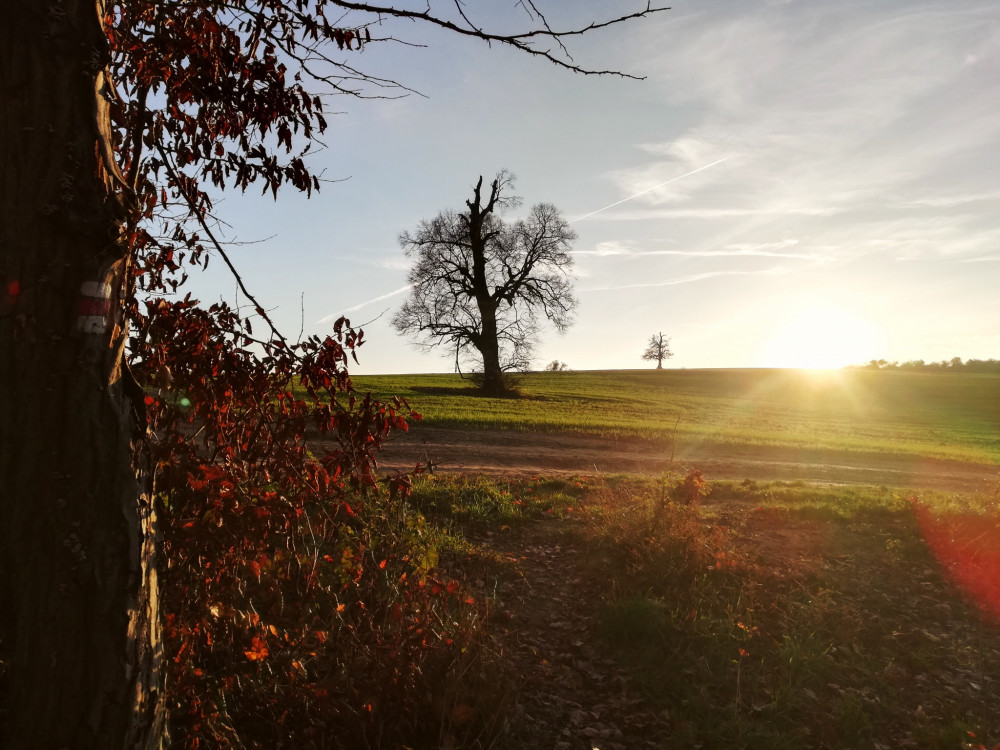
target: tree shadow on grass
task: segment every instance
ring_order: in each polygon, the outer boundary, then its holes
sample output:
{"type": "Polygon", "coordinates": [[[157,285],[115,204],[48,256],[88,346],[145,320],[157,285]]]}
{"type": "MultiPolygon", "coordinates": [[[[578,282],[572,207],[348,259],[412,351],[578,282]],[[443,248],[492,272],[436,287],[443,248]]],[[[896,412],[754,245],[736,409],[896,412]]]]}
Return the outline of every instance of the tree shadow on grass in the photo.
{"type": "Polygon", "coordinates": [[[524,400],[534,400],[543,401],[550,400],[548,397],[525,393],[517,389],[510,389],[501,393],[489,393],[478,387],[471,385],[469,386],[412,386],[410,390],[417,393],[440,396],[453,396],[479,398],[492,398],[524,400]]]}

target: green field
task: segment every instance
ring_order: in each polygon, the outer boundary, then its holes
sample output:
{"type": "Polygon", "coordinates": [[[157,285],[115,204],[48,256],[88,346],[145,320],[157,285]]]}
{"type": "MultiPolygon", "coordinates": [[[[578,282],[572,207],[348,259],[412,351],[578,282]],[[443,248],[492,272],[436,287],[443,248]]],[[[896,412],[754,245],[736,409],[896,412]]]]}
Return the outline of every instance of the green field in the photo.
{"type": "Polygon", "coordinates": [[[354,377],[355,388],[386,398],[395,395],[404,397],[429,425],[460,428],[582,433],[609,437],[674,438],[688,445],[762,446],[911,455],[1000,465],[1000,375],[987,375],[858,370],[819,372],[788,370],[719,369],[715,370],[595,371],[526,374],[520,379],[520,398],[488,398],[477,395],[468,381],[451,374],[371,376],[354,377]]]}

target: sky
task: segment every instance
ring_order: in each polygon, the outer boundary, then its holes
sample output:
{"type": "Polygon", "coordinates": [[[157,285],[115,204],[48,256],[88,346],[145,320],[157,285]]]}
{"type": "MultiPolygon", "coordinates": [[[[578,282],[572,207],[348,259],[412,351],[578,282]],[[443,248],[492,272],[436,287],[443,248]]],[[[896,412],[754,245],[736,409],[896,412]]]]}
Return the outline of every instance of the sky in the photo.
{"type": "MultiPolygon", "coordinates": [[[[539,201],[556,205],[578,234],[573,250],[578,306],[575,324],[563,335],[545,327],[535,350],[538,369],[555,358],[578,370],[643,368],[642,353],[652,333],[671,336],[671,367],[836,367],[884,358],[891,361],[1000,358],[1000,7],[998,0],[671,0],[672,9],[640,22],[571,40],[568,46],[577,64],[646,76],[644,81],[575,75],[539,59],[408,25],[393,33],[428,45],[371,44],[347,61],[361,69],[397,80],[420,93],[389,101],[329,97],[330,127],[309,165],[329,181],[311,200],[287,191],[277,199],[229,191],[217,206],[229,239],[247,243],[231,249],[246,283],[288,333],[324,334],[342,313],[366,331],[353,374],[452,371],[449,353],[422,353],[388,324],[405,297],[407,262],[396,237],[446,209],[462,209],[476,180],[509,168],[524,204],[510,219],[539,201]]],[[[535,0],[555,26],[639,9],[645,0],[535,0]]],[[[216,269],[191,285],[196,297],[233,299],[235,284],[216,269]]],[[[490,6],[501,24],[515,26],[528,21],[514,3],[490,6]]]]}

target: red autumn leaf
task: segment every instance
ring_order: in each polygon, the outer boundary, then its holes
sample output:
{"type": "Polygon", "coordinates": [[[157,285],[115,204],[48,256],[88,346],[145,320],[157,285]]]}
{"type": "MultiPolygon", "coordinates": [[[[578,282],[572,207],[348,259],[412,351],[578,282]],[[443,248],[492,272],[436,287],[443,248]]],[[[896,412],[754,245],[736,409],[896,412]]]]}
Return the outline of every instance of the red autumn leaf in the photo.
{"type": "Polygon", "coordinates": [[[263,638],[259,636],[255,636],[252,641],[252,649],[244,651],[245,656],[252,661],[260,661],[268,657],[270,652],[263,638]]]}

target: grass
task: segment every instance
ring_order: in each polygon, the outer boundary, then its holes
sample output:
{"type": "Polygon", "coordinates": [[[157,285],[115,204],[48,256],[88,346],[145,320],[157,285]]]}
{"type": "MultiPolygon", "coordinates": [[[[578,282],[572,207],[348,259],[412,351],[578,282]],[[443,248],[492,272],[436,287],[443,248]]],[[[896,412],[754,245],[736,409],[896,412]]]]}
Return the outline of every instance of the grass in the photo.
{"type": "MultiPolygon", "coordinates": [[[[997,575],[996,547],[1000,545],[1000,491],[974,496],[934,493],[919,496],[879,487],[828,487],[795,482],[698,482],[671,475],[660,479],[620,476],[600,478],[507,480],[478,477],[435,477],[418,481],[411,502],[457,542],[442,557],[442,566],[475,589],[503,619],[506,636],[538,643],[553,638],[508,627],[527,622],[514,597],[505,602],[502,581],[523,578],[516,537],[541,519],[559,518],[558,546],[587,551],[572,563],[552,562],[545,575],[577,582],[576,595],[587,608],[599,610],[598,626],[588,636],[627,670],[630,679],[658,715],[669,717],[672,748],[981,748],[1000,742],[1000,716],[995,709],[1000,689],[1000,589],[971,586],[958,567],[997,575]]],[[[517,669],[505,670],[508,694],[517,695],[517,669]]],[[[502,731],[488,742],[493,748],[507,748],[502,731]]],[[[559,662],[559,654],[541,652],[536,660],[559,662]]],[[[478,705],[474,687],[462,700],[478,705]]],[[[566,701],[584,700],[569,687],[566,701]]],[[[501,727],[506,719],[495,714],[492,724],[501,727]]]]}
{"type": "MultiPolygon", "coordinates": [[[[586,542],[603,550],[598,576],[618,571],[604,619],[604,641],[631,669],[647,697],[673,717],[678,747],[901,747],[946,748],[971,747],[1000,741],[1000,720],[994,710],[1000,685],[992,675],[1000,661],[1000,630],[984,621],[993,602],[979,600],[986,610],[977,610],[972,588],[964,598],[936,559],[931,537],[908,496],[881,488],[825,488],[802,485],[743,482],[712,486],[711,503],[696,509],[661,503],[656,494],[640,488],[602,492],[591,508],[586,542]]],[[[979,528],[997,525],[1000,507],[995,496],[960,501],[981,511],[979,528]]],[[[920,505],[927,515],[947,519],[955,506],[955,497],[929,496],[920,505]]]]}
{"type": "Polygon", "coordinates": [[[603,436],[673,441],[680,450],[687,446],[763,447],[816,452],[840,451],[863,452],[1000,464],[1000,376],[890,371],[847,370],[825,373],[789,370],[668,370],[660,371],[606,371],[524,374],[517,399],[479,397],[468,383],[455,375],[366,376],[354,378],[355,386],[384,398],[396,395],[405,397],[431,427],[514,430],[544,433],[570,432],[603,436]]]}
{"type": "Polygon", "coordinates": [[[565,483],[557,480],[526,480],[495,478],[474,475],[444,476],[426,475],[417,479],[408,504],[439,528],[460,529],[462,533],[508,527],[520,521],[547,516],[561,517],[578,504],[582,489],[578,487],[564,487],[565,483]]]}

